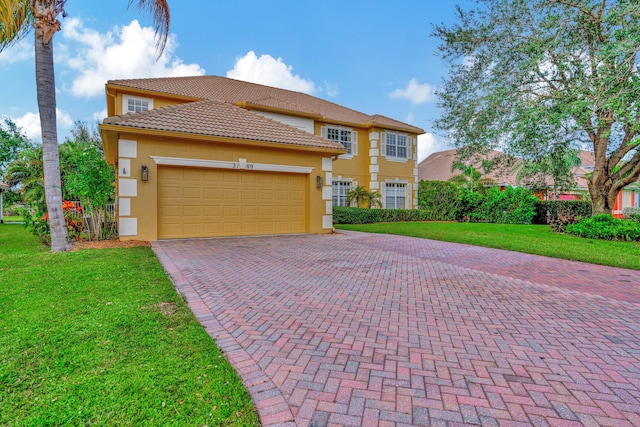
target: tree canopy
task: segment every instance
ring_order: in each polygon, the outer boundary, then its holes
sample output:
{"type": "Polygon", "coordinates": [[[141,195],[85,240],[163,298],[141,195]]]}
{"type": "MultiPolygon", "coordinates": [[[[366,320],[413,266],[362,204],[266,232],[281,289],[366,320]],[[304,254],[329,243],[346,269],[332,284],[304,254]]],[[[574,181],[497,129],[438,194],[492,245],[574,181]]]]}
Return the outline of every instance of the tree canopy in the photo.
{"type": "Polygon", "coordinates": [[[457,23],[451,26],[437,25],[432,33],[441,39],[438,53],[450,62],[450,73],[438,95],[442,114],[435,127],[445,132],[463,154],[498,149],[508,154],[526,159],[539,159],[550,156],[558,150],[556,146],[579,142],[594,151],[595,166],[589,180],[589,190],[595,212],[611,212],[619,190],[640,178],[640,114],[638,102],[640,98],[640,79],[638,53],[640,49],[640,3],[635,0],[478,0],[472,10],[457,9],[457,23]]]}
{"type": "Polygon", "coordinates": [[[9,163],[17,159],[21,151],[22,151],[33,146],[27,137],[23,134],[21,130],[14,122],[9,119],[5,119],[4,124],[0,124],[0,179],[9,163]]]}

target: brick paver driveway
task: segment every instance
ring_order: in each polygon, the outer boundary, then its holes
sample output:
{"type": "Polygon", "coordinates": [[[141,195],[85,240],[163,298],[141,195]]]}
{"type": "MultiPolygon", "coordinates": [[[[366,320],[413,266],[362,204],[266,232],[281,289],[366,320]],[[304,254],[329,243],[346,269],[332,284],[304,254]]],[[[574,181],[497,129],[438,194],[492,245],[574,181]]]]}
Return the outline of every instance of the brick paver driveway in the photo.
{"type": "Polygon", "coordinates": [[[329,236],[309,235],[158,242],[153,246],[180,292],[185,293],[192,309],[235,366],[254,399],[264,425],[366,425],[509,425],[564,426],[583,425],[640,426],[640,272],[596,266],[476,247],[397,236],[344,232],[329,236]]]}

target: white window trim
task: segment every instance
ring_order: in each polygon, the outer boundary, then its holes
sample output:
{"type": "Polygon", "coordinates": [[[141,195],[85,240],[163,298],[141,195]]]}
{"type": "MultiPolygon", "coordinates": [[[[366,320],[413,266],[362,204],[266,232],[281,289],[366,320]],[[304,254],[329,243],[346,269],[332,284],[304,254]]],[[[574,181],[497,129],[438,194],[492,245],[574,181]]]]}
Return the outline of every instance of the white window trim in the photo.
{"type": "Polygon", "coordinates": [[[410,195],[408,193],[410,184],[407,180],[391,179],[386,179],[383,186],[384,191],[382,192],[384,208],[389,209],[407,209],[407,205],[408,205],[407,201],[410,199],[410,195]],[[386,197],[387,199],[386,189],[388,184],[394,184],[403,185],[405,189],[405,206],[400,208],[389,208],[386,204],[386,197]]]}
{"type": "Polygon", "coordinates": [[[414,148],[413,138],[408,134],[399,132],[388,131],[384,131],[382,137],[381,137],[383,141],[382,146],[381,154],[387,161],[405,163],[409,160],[411,160],[414,148]],[[406,140],[406,157],[400,157],[387,155],[387,135],[405,136],[406,140]]]}
{"type": "Polygon", "coordinates": [[[133,100],[146,101],[148,104],[148,110],[150,110],[154,109],[154,102],[153,98],[149,98],[136,96],[127,95],[123,95],[122,98],[122,114],[126,114],[129,113],[128,106],[128,102],[129,100],[133,100]]]}
{"type": "MultiPolygon", "coordinates": [[[[341,131],[349,131],[351,134],[351,152],[343,154],[338,156],[339,159],[344,159],[349,160],[358,155],[358,134],[357,129],[352,128],[338,125],[329,124],[325,124],[321,129],[321,137],[328,139],[328,129],[335,129],[341,131]]],[[[332,141],[337,142],[341,144],[341,142],[329,139],[332,141]]]]}
{"type": "MultiPolygon", "coordinates": [[[[333,180],[332,178],[332,203],[333,201],[333,184],[339,182],[348,183],[349,185],[349,190],[353,189],[354,187],[354,182],[355,182],[353,178],[346,178],[342,179],[338,178],[334,178],[333,180]]],[[[347,204],[346,206],[348,207],[349,205],[347,204]]],[[[338,205],[333,205],[336,206],[340,206],[338,205]]]]}

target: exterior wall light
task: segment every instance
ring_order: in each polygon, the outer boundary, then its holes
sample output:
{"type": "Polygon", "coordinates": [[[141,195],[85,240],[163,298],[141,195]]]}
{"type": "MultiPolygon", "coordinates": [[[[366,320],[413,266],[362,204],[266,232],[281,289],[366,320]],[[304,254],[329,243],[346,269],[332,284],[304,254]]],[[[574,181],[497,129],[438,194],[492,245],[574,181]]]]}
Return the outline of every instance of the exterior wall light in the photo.
{"type": "Polygon", "coordinates": [[[148,181],[149,177],[149,172],[148,167],[143,165],[141,169],[141,181],[145,182],[148,181]]]}
{"type": "Polygon", "coordinates": [[[323,186],[323,180],[322,176],[316,176],[316,187],[318,188],[322,188],[323,186]]]}

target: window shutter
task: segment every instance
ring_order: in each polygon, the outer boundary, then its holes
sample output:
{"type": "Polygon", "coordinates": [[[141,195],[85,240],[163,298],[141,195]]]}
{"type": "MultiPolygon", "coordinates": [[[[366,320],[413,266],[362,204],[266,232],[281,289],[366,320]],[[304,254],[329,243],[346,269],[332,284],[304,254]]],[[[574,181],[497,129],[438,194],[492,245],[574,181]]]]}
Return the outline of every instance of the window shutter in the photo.
{"type": "Polygon", "coordinates": [[[385,209],[386,207],[386,183],[381,183],[380,189],[382,208],[385,209]]]}
{"type": "Polygon", "coordinates": [[[406,188],[407,194],[407,204],[406,208],[408,209],[412,209],[413,207],[413,202],[412,184],[407,184],[406,188]]]}
{"type": "Polygon", "coordinates": [[[386,157],[386,133],[384,132],[382,132],[381,137],[381,151],[380,155],[386,157]]]}
{"type": "Polygon", "coordinates": [[[407,136],[406,139],[406,144],[407,148],[406,152],[407,154],[407,159],[411,159],[412,157],[413,146],[412,139],[410,136],[407,136]]]}
{"type": "Polygon", "coordinates": [[[356,129],[353,129],[351,132],[352,152],[351,154],[353,155],[357,155],[358,153],[358,133],[356,129]]]}
{"type": "Polygon", "coordinates": [[[326,139],[327,137],[327,128],[326,126],[322,126],[321,129],[321,137],[326,139]]]}

